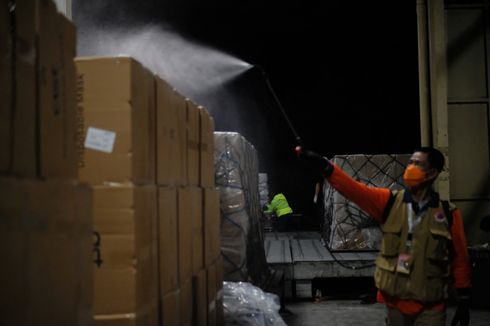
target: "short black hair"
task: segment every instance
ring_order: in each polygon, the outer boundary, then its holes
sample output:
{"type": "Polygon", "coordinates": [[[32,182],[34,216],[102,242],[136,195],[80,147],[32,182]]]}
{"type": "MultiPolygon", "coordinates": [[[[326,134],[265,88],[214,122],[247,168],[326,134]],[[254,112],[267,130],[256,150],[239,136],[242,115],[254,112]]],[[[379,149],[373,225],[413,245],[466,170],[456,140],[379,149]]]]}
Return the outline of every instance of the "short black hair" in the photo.
{"type": "Polygon", "coordinates": [[[432,147],[419,147],[414,150],[414,153],[419,152],[426,153],[429,164],[431,168],[435,168],[438,172],[442,171],[444,167],[445,161],[444,155],[438,150],[432,147]]]}

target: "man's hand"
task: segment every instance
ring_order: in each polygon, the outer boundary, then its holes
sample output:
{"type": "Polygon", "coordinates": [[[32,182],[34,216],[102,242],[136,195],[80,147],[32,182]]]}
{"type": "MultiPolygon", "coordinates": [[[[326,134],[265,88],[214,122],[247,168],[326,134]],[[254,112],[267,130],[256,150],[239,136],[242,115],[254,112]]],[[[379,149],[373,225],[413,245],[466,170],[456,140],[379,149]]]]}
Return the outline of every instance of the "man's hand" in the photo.
{"type": "Polygon", "coordinates": [[[306,149],[300,146],[295,147],[295,151],[298,157],[303,160],[312,168],[317,172],[327,177],[332,173],[333,169],[333,165],[324,157],[312,151],[306,149]]]}
{"type": "Polygon", "coordinates": [[[468,326],[470,318],[470,300],[469,289],[458,289],[459,298],[456,311],[451,322],[451,326],[468,326]]]}

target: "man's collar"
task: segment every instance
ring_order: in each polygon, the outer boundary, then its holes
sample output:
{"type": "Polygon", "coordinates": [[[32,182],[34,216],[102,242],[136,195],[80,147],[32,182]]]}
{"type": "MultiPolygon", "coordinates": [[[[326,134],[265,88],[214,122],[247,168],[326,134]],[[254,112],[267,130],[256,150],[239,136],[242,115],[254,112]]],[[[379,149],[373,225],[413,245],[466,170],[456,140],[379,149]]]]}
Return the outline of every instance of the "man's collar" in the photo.
{"type": "MultiPolygon", "coordinates": [[[[439,194],[432,189],[429,192],[429,196],[430,196],[428,204],[426,206],[435,208],[439,206],[439,194]]],[[[409,189],[407,188],[405,188],[403,201],[407,203],[409,203],[413,202],[413,199],[409,189]]]]}

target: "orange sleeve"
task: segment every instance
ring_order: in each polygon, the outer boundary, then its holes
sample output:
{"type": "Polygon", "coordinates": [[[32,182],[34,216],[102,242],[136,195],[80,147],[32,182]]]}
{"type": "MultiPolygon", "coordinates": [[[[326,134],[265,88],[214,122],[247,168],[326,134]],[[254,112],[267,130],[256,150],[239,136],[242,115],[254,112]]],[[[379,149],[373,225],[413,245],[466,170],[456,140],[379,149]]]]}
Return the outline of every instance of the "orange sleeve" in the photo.
{"type": "Polygon", "coordinates": [[[451,230],[453,249],[453,258],[451,267],[455,282],[455,288],[467,288],[471,287],[471,271],[470,262],[465,235],[463,221],[460,210],[458,209],[453,211],[453,221],[451,230]]]}
{"type": "Polygon", "coordinates": [[[330,185],[346,198],[356,204],[374,219],[380,223],[384,223],[383,216],[384,210],[392,192],[387,188],[380,188],[370,187],[362,183],[355,180],[344,172],[342,169],[332,163],[334,167],[333,171],[327,178],[330,185]]]}

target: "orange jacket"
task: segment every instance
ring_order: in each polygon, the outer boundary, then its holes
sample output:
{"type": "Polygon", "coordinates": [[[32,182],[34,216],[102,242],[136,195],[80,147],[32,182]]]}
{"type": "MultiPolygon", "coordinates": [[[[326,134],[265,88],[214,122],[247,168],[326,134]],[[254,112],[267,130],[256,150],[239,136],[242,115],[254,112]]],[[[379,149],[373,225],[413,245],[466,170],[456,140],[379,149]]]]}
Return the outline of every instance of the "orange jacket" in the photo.
{"type": "MultiPolygon", "coordinates": [[[[334,165],[334,169],[327,179],[330,185],[346,198],[355,203],[373,218],[380,223],[384,223],[385,213],[385,209],[391,194],[391,190],[387,188],[378,188],[370,187],[353,179],[342,170],[338,166],[334,165]]],[[[451,268],[454,279],[456,288],[467,288],[471,287],[471,272],[462,217],[459,209],[453,210],[453,221],[451,229],[453,248],[453,259],[451,264],[451,268]]],[[[403,300],[385,295],[379,291],[377,298],[379,302],[383,302],[389,306],[395,307],[405,314],[416,314],[425,309],[445,310],[445,306],[443,302],[429,307],[425,307],[419,302],[411,300],[403,300]]]]}

